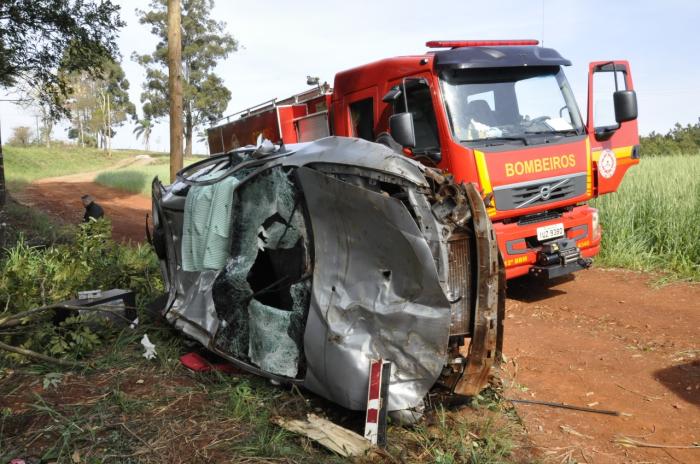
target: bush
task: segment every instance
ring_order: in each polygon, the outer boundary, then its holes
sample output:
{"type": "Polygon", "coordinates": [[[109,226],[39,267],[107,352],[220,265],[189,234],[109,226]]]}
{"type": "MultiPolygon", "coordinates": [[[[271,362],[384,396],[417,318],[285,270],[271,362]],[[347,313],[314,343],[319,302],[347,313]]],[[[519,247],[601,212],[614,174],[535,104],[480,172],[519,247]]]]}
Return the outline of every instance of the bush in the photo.
{"type": "Polygon", "coordinates": [[[26,146],[31,143],[32,133],[31,129],[27,126],[14,127],[12,135],[9,141],[9,144],[19,146],[26,146]]]}
{"type": "MultiPolygon", "coordinates": [[[[149,247],[144,245],[132,246],[118,244],[111,239],[111,225],[106,219],[81,225],[74,242],[42,248],[28,246],[23,240],[7,252],[6,258],[0,265],[0,307],[4,308],[4,316],[72,298],[81,290],[118,288],[131,289],[137,293],[137,306],[142,307],[162,291],[163,287],[160,277],[157,259],[149,247]]],[[[53,325],[49,313],[41,320],[27,329],[8,335],[0,335],[2,342],[59,357],[78,358],[87,354],[99,344],[100,334],[93,331],[85,315],[70,317],[59,325],[53,325]]],[[[2,353],[0,355],[18,361],[22,359],[19,355],[2,353]]]]}

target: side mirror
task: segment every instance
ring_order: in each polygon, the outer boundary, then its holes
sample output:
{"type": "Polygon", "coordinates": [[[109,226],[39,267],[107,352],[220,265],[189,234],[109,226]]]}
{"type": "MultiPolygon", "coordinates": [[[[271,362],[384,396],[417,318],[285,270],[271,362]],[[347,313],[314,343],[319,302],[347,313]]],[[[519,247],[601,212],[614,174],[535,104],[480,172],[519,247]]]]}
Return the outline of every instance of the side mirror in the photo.
{"type": "Polygon", "coordinates": [[[416,145],[416,141],[413,120],[413,116],[409,111],[392,115],[389,119],[389,123],[391,135],[401,146],[405,147],[414,148],[416,145]]]}
{"type": "Polygon", "coordinates": [[[631,90],[620,90],[613,93],[613,98],[616,122],[620,123],[636,119],[638,115],[637,100],[635,91],[631,90]]]}

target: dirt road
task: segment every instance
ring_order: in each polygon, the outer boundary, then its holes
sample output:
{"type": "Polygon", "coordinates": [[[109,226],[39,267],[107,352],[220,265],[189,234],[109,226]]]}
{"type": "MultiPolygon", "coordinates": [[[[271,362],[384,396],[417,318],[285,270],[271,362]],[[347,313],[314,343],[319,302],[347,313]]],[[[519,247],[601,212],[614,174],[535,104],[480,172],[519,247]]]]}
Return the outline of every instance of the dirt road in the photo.
{"type": "Polygon", "coordinates": [[[603,463],[644,462],[700,463],[700,449],[626,447],[612,441],[626,437],[645,443],[666,446],[689,446],[700,441],[700,286],[684,284],[653,288],[651,278],[643,274],[616,270],[596,269],[582,272],[562,283],[543,290],[527,280],[510,282],[506,325],[505,352],[508,357],[506,380],[515,381],[508,393],[513,398],[544,400],[618,411],[619,417],[523,404],[515,405],[534,443],[557,462],[570,455],[576,462],[603,463]]]}
{"type": "Polygon", "coordinates": [[[82,173],[73,175],[61,177],[43,179],[30,184],[23,192],[12,194],[18,201],[26,205],[37,207],[63,222],[76,224],[82,222],[84,211],[80,197],[84,194],[91,194],[96,198],[96,202],[104,208],[106,216],[112,221],[114,240],[141,242],[145,240],[145,215],[151,211],[151,201],[146,197],[110,188],[94,183],[95,173],[82,173]]]}
{"type": "MultiPolygon", "coordinates": [[[[559,402],[619,411],[619,417],[540,406],[518,404],[517,409],[535,444],[540,448],[547,461],[602,463],[645,462],[700,463],[700,449],[680,449],[700,442],[700,285],[674,284],[659,288],[653,288],[653,276],[617,270],[593,269],[546,288],[527,280],[510,282],[507,309],[505,353],[508,359],[503,377],[509,397],[559,402]],[[626,447],[613,441],[624,437],[668,448],[626,447]]],[[[123,193],[92,183],[93,175],[82,174],[61,178],[47,179],[31,185],[18,200],[32,204],[66,221],[79,222],[82,217],[80,194],[89,193],[95,196],[113,222],[115,239],[139,241],[144,240],[144,218],[150,207],[150,200],[142,196],[123,193]]]]}

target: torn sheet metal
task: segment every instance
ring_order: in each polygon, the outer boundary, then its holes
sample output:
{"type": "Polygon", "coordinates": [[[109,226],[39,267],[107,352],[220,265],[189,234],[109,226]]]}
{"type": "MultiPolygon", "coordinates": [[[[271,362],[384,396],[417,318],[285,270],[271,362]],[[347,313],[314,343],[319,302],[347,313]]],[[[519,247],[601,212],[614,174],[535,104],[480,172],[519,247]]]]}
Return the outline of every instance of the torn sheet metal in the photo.
{"type": "Polygon", "coordinates": [[[308,368],[305,384],[309,389],[350,409],[363,409],[366,403],[367,367],[371,359],[390,359],[394,366],[389,398],[389,410],[407,409],[416,406],[438,378],[445,362],[450,320],[450,305],[441,286],[429,247],[402,201],[346,183],[314,170],[302,168],[297,171],[306,196],[310,217],[319,219],[313,221],[314,250],[316,255],[312,301],[305,334],[308,368]]]}
{"type": "Polygon", "coordinates": [[[485,210],[475,187],[454,184],[451,178],[377,144],[350,138],[331,137],[314,142],[279,148],[262,153],[244,149],[197,163],[180,172],[177,182],[166,188],[154,181],[154,242],[171,298],[163,313],[177,328],[243,369],[283,382],[299,384],[347,408],[361,410],[366,407],[369,360],[382,358],[393,364],[389,388],[389,411],[420,408],[422,399],[435,384],[469,386],[469,391],[483,387],[486,373],[494,361],[494,343],[503,325],[489,322],[503,315],[494,305],[501,292],[493,266],[495,239],[483,222],[485,210]],[[221,268],[189,271],[183,267],[183,228],[187,223],[204,231],[213,224],[212,215],[195,217],[187,204],[200,188],[223,182],[230,182],[230,207],[226,263],[221,268]]]}

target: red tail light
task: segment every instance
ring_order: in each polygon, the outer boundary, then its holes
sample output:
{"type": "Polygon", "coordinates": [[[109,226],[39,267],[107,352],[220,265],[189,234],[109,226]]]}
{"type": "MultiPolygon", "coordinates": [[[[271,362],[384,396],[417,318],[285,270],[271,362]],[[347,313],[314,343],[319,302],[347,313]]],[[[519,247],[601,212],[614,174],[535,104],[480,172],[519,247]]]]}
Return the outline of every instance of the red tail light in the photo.
{"type": "Polygon", "coordinates": [[[525,40],[466,40],[428,41],[425,45],[429,48],[451,48],[468,47],[491,46],[530,46],[539,44],[538,40],[527,39],[525,40]]]}

